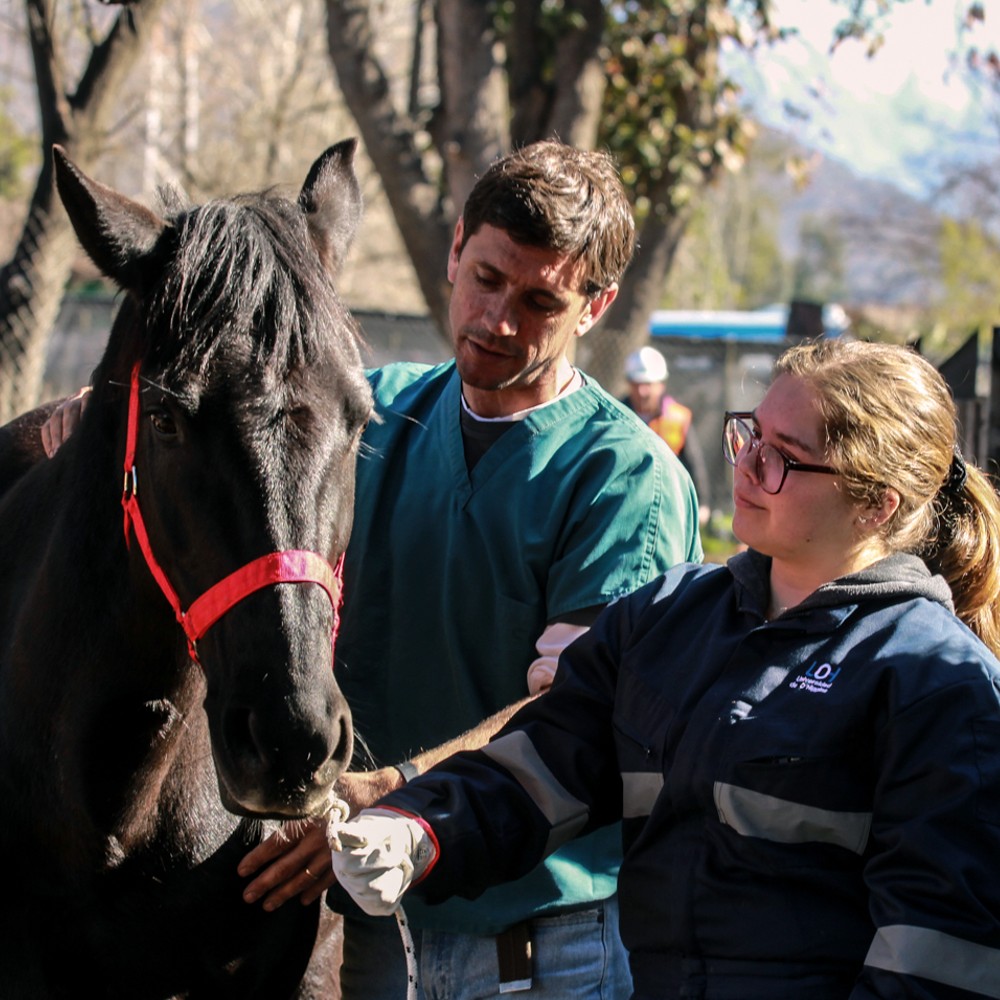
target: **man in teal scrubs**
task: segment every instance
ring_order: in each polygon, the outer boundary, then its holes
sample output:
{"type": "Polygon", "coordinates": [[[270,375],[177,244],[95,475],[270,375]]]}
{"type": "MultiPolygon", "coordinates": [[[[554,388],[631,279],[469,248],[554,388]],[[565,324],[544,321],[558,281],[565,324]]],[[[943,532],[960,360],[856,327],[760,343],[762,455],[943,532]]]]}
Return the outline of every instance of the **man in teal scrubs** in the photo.
{"type": "MultiPolygon", "coordinates": [[[[457,749],[481,746],[521,703],[549,687],[560,649],[586,630],[604,605],[650,581],[675,562],[701,559],[696,492],[676,457],[630,412],[572,364],[567,353],[611,305],[633,250],[634,226],[619,176],[610,157],[544,141],[498,161],[478,182],[456,227],[447,266],[455,360],[441,366],[394,364],[370,373],[378,413],[367,429],[358,465],[356,517],[345,565],[345,600],[338,646],[338,679],[351,704],[370,769],[345,775],[338,789],[356,811],[457,749]]],[[[616,879],[620,856],[619,830],[611,829],[573,843],[518,882],[490,890],[474,901],[456,899],[434,907],[407,902],[424,994],[460,1000],[523,989],[544,998],[627,997],[630,991],[626,960],[617,934],[616,879]]],[[[329,851],[318,827],[293,842],[271,839],[243,860],[241,875],[258,872],[245,897],[271,908],[297,895],[310,902],[333,884],[329,851]]],[[[354,911],[345,917],[343,1000],[398,1000],[405,995],[406,971],[395,920],[368,918],[354,911]]]]}

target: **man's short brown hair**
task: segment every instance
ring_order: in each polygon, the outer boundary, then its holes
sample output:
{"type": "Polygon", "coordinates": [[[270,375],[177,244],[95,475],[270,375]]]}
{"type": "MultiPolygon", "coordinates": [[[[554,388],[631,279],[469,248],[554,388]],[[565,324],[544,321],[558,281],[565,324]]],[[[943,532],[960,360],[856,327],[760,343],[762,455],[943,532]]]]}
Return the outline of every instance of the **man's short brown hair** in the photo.
{"type": "Polygon", "coordinates": [[[548,140],[530,144],[494,162],[473,188],[463,210],[463,244],[485,224],[505,231],[514,241],[526,245],[549,248],[586,263],[583,293],[591,297],[620,280],[634,252],[634,221],[618,170],[610,155],[597,151],[583,151],[556,141],[548,140]]]}

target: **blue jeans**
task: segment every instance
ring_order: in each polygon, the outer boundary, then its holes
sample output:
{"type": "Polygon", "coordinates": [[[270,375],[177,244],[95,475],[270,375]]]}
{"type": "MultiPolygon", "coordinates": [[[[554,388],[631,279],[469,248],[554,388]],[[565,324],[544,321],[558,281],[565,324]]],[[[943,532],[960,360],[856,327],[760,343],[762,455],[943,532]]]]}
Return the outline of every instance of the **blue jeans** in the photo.
{"type": "MultiPolygon", "coordinates": [[[[531,920],[533,979],[531,991],[508,994],[512,1000],[520,996],[550,1000],[627,1000],[632,992],[626,952],[618,935],[618,900],[614,897],[585,910],[579,910],[531,920]]],[[[413,932],[418,968],[420,1000],[482,1000],[498,996],[499,976],[495,937],[427,930],[413,932]]],[[[396,918],[344,917],[344,956],[341,971],[342,1000],[405,1000],[407,984],[405,956],[396,918]]]]}

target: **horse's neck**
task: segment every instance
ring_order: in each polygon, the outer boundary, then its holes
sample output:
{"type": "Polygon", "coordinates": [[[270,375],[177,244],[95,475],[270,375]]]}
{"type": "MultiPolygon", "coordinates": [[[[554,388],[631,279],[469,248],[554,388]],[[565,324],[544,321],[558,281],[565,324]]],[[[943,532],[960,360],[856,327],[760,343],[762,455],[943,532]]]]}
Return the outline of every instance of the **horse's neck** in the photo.
{"type": "MultiPolygon", "coordinates": [[[[82,867],[113,866],[135,851],[160,850],[185,854],[200,847],[184,843],[193,813],[202,817],[218,799],[203,708],[203,680],[194,664],[182,661],[184,644],[174,617],[151,579],[134,579],[132,574],[147,571],[129,558],[122,532],[121,509],[101,475],[88,489],[86,470],[53,466],[33,472],[3,502],[16,530],[0,544],[13,585],[4,602],[0,656],[0,707],[6,778],[30,790],[20,832],[48,843],[48,849],[87,855],[82,867]]],[[[222,816],[220,831],[232,823],[222,816]]]]}
{"type": "Polygon", "coordinates": [[[130,862],[164,868],[192,867],[208,857],[228,836],[238,821],[223,809],[219,800],[204,712],[200,679],[196,677],[171,700],[157,699],[140,704],[108,697],[54,729],[50,753],[65,766],[50,770],[48,793],[38,798],[43,810],[27,819],[50,871],[107,873],[130,862]]]}
{"type": "MultiPolygon", "coordinates": [[[[217,797],[207,725],[202,707],[204,685],[193,664],[191,673],[170,699],[157,699],[136,703],[107,701],[113,715],[105,724],[119,736],[102,747],[91,749],[90,769],[107,799],[118,803],[104,813],[92,808],[91,816],[105,835],[112,838],[127,854],[158,838],[176,839],[190,826],[190,816],[204,811],[202,797],[206,786],[217,797]]],[[[91,722],[103,730],[105,721],[96,715],[91,722]]],[[[72,748],[79,754],[83,748],[72,748]]]]}
{"type": "Polygon", "coordinates": [[[41,427],[55,407],[55,403],[50,403],[24,414],[0,427],[0,496],[37,464],[46,461],[42,444],[41,427]]]}

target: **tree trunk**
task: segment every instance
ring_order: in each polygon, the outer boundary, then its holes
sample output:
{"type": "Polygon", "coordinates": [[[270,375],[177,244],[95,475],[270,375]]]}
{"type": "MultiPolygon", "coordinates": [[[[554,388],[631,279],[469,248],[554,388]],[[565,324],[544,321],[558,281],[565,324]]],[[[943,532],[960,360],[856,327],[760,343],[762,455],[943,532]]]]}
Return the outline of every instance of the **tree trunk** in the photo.
{"type": "Polygon", "coordinates": [[[629,352],[649,342],[649,315],[657,307],[663,286],[688,223],[689,213],[679,214],[675,212],[662,218],[653,215],[639,233],[639,247],[635,259],[623,278],[618,296],[602,322],[583,339],[578,350],[580,366],[610,392],[620,396],[626,387],[623,372],[625,359],[629,352]]]}
{"type": "Polygon", "coordinates": [[[566,9],[575,16],[574,27],[561,36],[556,46],[554,78],[557,84],[551,111],[548,131],[570,145],[583,149],[594,149],[596,145],[606,81],[605,69],[601,54],[605,15],[602,0],[571,0],[566,9]]]}
{"type": "Polygon", "coordinates": [[[673,87],[671,104],[675,118],[661,158],[667,166],[649,193],[650,211],[638,234],[636,259],[624,276],[618,296],[600,327],[589,336],[579,352],[581,365],[610,391],[619,394],[625,390],[623,369],[626,354],[649,341],[649,315],[656,308],[698,196],[712,183],[724,166],[718,149],[703,150],[695,170],[677,170],[669,165],[675,160],[683,162],[685,136],[709,132],[718,120],[714,85],[718,82],[719,36],[710,26],[726,12],[727,0],[709,0],[680,7],[671,25],[671,35],[684,40],[686,63],[695,70],[693,81],[681,76],[673,87]],[[685,187],[690,189],[682,198],[678,193],[685,187]]]}
{"type": "Polygon", "coordinates": [[[420,124],[393,99],[389,76],[376,54],[370,0],[326,0],[329,50],[347,106],[357,122],[367,152],[377,170],[430,312],[447,339],[448,286],[445,269],[454,222],[476,179],[495,158],[509,150],[512,141],[519,144],[554,135],[589,149],[594,146],[604,80],[599,55],[604,13],[601,0],[573,0],[568,6],[578,15],[559,43],[554,85],[541,83],[542,59],[532,55],[531,40],[539,32],[540,0],[521,0],[516,6],[514,27],[506,56],[510,87],[494,30],[492,8],[480,0],[437,0],[435,7],[440,103],[430,128],[434,149],[419,146],[420,124]],[[536,113],[511,125],[510,93],[520,102],[524,89],[537,96],[536,113]]]}
{"type": "MultiPolygon", "coordinates": [[[[510,147],[553,136],[581,148],[595,148],[606,87],[603,47],[608,23],[603,0],[566,0],[557,13],[538,0],[513,0],[505,52],[495,34],[492,5],[479,0],[431,0],[438,34],[437,83],[441,98],[429,124],[413,105],[415,67],[410,67],[409,103],[403,93],[394,101],[389,75],[379,60],[374,41],[373,0],[326,0],[328,45],[342,91],[380,178],[431,314],[441,331],[447,332],[448,287],[445,268],[454,221],[475,179],[496,155],[510,147]],[[553,28],[552,17],[558,17],[554,47],[546,45],[542,30],[553,28]]],[[[678,175],[669,170],[656,192],[651,192],[652,211],[640,237],[641,252],[623,280],[619,298],[596,332],[579,344],[579,354],[588,369],[611,388],[621,383],[621,365],[628,351],[647,337],[649,313],[657,304],[690,212],[673,194],[678,175]]],[[[687,61],[696,72],[681,74],[673,99],[673,121],[662,157],[664,164],[691,159],[683,144],[716,121],[715,83],[718,34],[709,28],[728,0],[684,4],[666,20],[672,36],[683,39],[687,61]]],[[[721,164],[712,142],[693,169],[685,168],[685,185],[695,193],[715,176],[721,164]]]]}
{"type": "Polygon", "coordinates": [[[600,50],[604,32],[605,11],[601,0],[568,0],[564,13],[567,27],[556,39],[551,72],[546,75],[540,25],[542,17],[540,0],[516,0],[514,7],[506,56],[512,111],[512,141],[517,146],[548,137],[556,137],[578,148],[593,149],[596,143],[606,79],[600,50]]]}
{"type": "Polygon", "coordinates": [[[452,235],[454,217],[435,178],[434,156],[416,145],[416,124],[393,104],[389,80],[375,52],[368,0],[326,0],[328,45],[344,99],[359,128],[367,153],[378,172],[429,310],[443,336],[448,339],[448,302],[450,289],[446,278],[446,263],[452,235]]]}
{"type": "Polygon", "coordinates": [[[50,27],[53,15],[49,0],[26,0],[42,127],[43,164],[14,255],[0,271],[0,421],[5,421],[36,404],[41,390],[47,344],[74,257],[75,237],[55,193],[50,146],[61,142],[83,169],[91,169],[108,134],[110,117],[119,104],[121,86],[140,55],[153,21],[166,0],[138,0],[122,11],[105,40],[94,48],[74,95],[66,91],[60,58],[50,27]]]}
{"type": "Polygon", "coordinates": [[[510,150],[509,111],[506,78],[494,55],[496,41],[491,5],[463,0],[437,0],[438,56],[443,124],[437,137],[445,168],[445,182],[456,215],[460,211],[484,166],[510,150]]]}
{"type": "Polygon", "coordinates": [[[0,271],[0,422],[5,422],[36,405],[41,394],[48,338],[55,323],[76,247],[75,236],[65,213],[56,201],[51,162],[48,158],[43,167],[23,230],[12,258],[0,271]]]}

